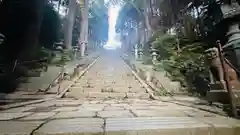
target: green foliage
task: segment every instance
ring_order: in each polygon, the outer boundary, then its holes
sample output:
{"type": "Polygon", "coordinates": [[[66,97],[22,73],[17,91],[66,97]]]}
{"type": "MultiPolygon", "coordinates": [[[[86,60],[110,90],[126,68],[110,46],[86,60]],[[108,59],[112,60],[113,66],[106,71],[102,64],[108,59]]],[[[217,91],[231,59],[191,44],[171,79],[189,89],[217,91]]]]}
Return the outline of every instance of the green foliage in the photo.
{"type": "Polygon", "coordinates": [[[176,45],[177,41],[175,37],[173,36],[168,35],[164,34],[160,34],[158,38],[156,38],[156,40],[152,42],[152,46],[153,48],[158,50],[160,55],[161,55],[161,59],[167,59],[172,58],[170,57],[176,55],[176,51],[175,50],[177,49],[176,45]]]}
{"type": "Polygon", "coordinates": [[[90,38],[94,41],[107,41],[108,39],[108,11],[107,7],[105,7],[104,3],[103,3],[99,1],[95,1],[90,7],[89,11],[91,15],[91,18],[89,18],[89,30],[91,31],[90,38]]]}
{"type": "Polygon", "coordinates": [[[143,64],[146,65],[152,65],[153,64],[151,55],[150,57],[146,56],[144,56],[143,59],[143,64]]]}
{"type": "Polygon", "coordinates": [[[191,90],[193,86],[192,83],[195,79],[196,75],[204,78],[206,77],[208,72],[207,71],[208,68],[206,66],[203,51],[204,53],[204,48],[205,44],[201,42],[193,42],[189,39],[180,39],[180,43],[181,47],[180,51],[178,50],[176,37],[174,36],[169,35],[165,34],[161,34],[152,44],[154,48],[158,50],[161,58],[160,60],[163,64],[162,65],[165,70],[169,73],[170,73],[170,78],[176,81],[180,81],[183,86],[187,86],[191,88],[191,90]]]}
{"type": "Polygon", "coordinates": [[[27,57],[23,57],[25,58],[21,60],[25,61],[40,60],[43,59],[49,59],[51,55],[51,50],[48,49],[43,47],[36,47],[32,49],[30,49],[28,54],[27,57]]]}
{"type": "Polygon", "coordinates": [[[124,27],[124,24],[127,19],[127,18],[131,18],[132,20],[139,21],[141,20],[142,12],[143,0],[132,0],[134,1],[129,0],[125,0],[125,4],[121,9],[119,13],[116,26],[115,25],[116,31],[118,31],[124,27]]]}
{"type": "Polygon", "coordinates": [[[172,94],[167,91],[164,87],[160,88],[159,90],[155,91],[155,95],[160,96],[172,96],[172,94]]]}
{"type": "Polygon", "coordinates": [[[61,61],[63,62],[72,61],[70,60],[74,59],[74,55],[72,51],[70,50],[64,50],[62,56],[61,61]]]}

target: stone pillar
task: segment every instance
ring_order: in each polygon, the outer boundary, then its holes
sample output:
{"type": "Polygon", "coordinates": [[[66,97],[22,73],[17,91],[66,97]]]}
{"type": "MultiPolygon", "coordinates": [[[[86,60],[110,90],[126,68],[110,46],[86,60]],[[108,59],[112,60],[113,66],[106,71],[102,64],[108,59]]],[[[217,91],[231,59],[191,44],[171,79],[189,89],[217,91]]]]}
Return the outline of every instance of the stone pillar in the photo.
{"type": "Polygon", "coordinates": [[[228,38],[229,38],[228,43],[229,44],[233,43],[234,41],[239,40],[240,36],[239,23],[234,23],[230,25],[228,30],[229,30],[227,34],[228,38]]]}
{"type": "Polygon", "coordinates": [[[67,73],[66,66],[62,66],[64,67],[61,67],[60,73],[61,75],[62,80],[64,78],[64,74],[66,74],[67,73]]]}
{"type": "Polygon", "coordinates": [[[228,46],[227,48],[235,50],[233,52],[235,53],[228,53],[230,54],[229,58],[232,64],[238,69],[240,69],[240,49],[233,49],[236,48],[240,48],[240,35],[239,22],[235,22],[231,24],[230,23],[228,30],[228,32],[226,36],[228,37],[228,41],[226,45],[224,46],[228,46]]]}
{"type": "Polygon", "coordinates": [[[140,48],[138,52],[138,60],[143,60],[143,50],[140,48]]]}
{"type": "Polygon", "coordinates": [[[139,56],[138,51],[138,44],[135,44],[134,50],[135,54],[135,58],[136,60],[140,57],[137,56],[139,56]]]}
{"type": "Polygon", "coordinates": [[[156,49],[152,49],[151,51],[152,55],[152,60],[153,64],[156,64],[157,60],[157,55],[158,57],[157,50],[156,49]]]}
{"type": "Polygon", "coordinates": [[[80,49],[81,53],[80,52],[82,58],[83,56],[84,58],[85,49],[85,45],[86,45],[83,41],[80,45],[80,49]]]}
{"type": "Polygon", "coordinates": [[[73,49],[74,59],[78,58],[77,57],[77,49],[78,51],[77,47],[74,47],[73,49]]]}

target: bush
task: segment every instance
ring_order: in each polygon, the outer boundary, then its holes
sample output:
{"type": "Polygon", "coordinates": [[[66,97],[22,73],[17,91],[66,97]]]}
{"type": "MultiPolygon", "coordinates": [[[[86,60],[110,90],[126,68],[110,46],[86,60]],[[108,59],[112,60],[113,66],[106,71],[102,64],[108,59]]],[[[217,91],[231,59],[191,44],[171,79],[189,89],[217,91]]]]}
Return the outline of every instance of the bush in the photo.
{"type": "Polygon", "coordinates": [[[70,61],[74,59],[74,55],[72,51],[70,50],[64,50],[62,56],[61,61],[64,62],[70,61]]]}
{"type": "Polygon", "coordinates": [[[150,56],[145,56],[144,55],[142,64],[147,65],[152,65],[153,64],[152,59],[152,57],[150,56]]]}
{"type": "Polygon", "coordinates": [[[183,87],[187,87],[193,90],[197,87],[195,83],[196,78],[200,77],[204,79],[206,79],[208,75],[207,65],[205,63],[204,50],[205,44],[201,42],[196,41],[192,41],[188,39],[184,38],[180,39],[180,50],[178,50],[176,37],[174,36],[169,35],[165,34],[160,34],[156,40],[152,42],[152,46],[159,51],[160,56],[161,55],[159,60],[164,64],[160,65],[169,73],[170,73],[170,77],[172,80],[181,82],[181,83],[183,87]]]}

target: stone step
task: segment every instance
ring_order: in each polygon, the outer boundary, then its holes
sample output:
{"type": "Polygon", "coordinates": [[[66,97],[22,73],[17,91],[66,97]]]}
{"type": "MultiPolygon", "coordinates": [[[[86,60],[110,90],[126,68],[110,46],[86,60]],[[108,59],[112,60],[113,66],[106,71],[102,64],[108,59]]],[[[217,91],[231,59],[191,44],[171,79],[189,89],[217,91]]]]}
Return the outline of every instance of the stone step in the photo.
{"type": "Polygon", "coordinates": [[[221,83],[218,83],[214,84],[210,84],[210,88],[214,90],[218,89],[221,90],[219,89],[224,89],[224,88],[221,83]]]}
{"type": "Polygon", "coordinates": [[[149,99],[150,97],[151,96],[147,93],[143,92],[138,92],[140,93],[127,93],[127,98],[134,99],[149,99]]]}
{"type": "Polygon", "coordinates": [[[41,95],[23,95],[13,94],[9,94],[3,98],[6,100],[34,100],[46,98],[51,98],[57,95],[53,94],[41,95]]]}
{"type": "Polygon", "coordinates": [[[123,99],[128,98],[132,99],[131,98],[135,99],[139,98],[140,99],[149,99],[149,94],[144,92],[134,93],[123,93],[107,92],[88,92],[84,91],[84,92],[80,90],[73,90],[71,91],[66,93],[65,96],[66,97],[79,99],[84,98],[89,98],[106,99],[112,98],[115,99],[123,99]]]}
{"type": "Polygon", "coordinates": [[[15,100],[0,100],[0,105],[3,105],[13,103],[18,101],[15,100]]]}
{"type": "Polygon", "coordinates": [[[186,117],[156,117],[134,118],[124,118],[108,118],[104,119],[100,118],[87,118],[55,119],[44,123],[41,121],[0,121],[0,134],[19,134],[48,135],[65,134],[63,135],[74,134],[78,134],[82,135],[89,134],[122,135],[240,135],[239,125],[239,121],[229,118],[204,118],[198,119],[186,117]]]}
{"type": "Polygon", "coordinates": [[[149,118],[110,118],[106,119],[105,133],[109,135],[122,134],[129,135],[127,134],[136,135],[161,135],[185,135],[189,134],[196,135],[220,135],[220,133],[223,135],[235,135],[240,133],[240,132],[240,131],[235,129],[239,128],[239,124],[236,128],[237,123],[236,120],[231,119],[211,118],[204,118],[201,120],[196,119],[187,117],[153,117],[149,118]],[[223,121],[226,120],[226,123],[223,121]]]}
{"type": "Polygon", "coordinates": [[[84,92],[106,92],[121,93],[129,93],[127,92],[134,93],[143,92],[147,91],[145,89],[140,87],[141,86],[135,87],[129,87],[125,85],[126,86],[116,86],[112,85],[114,86],[109,85],[105,86],[101,85],[102,86],[95,86],[91,85],[87,86],[74,86],[76,85],[72,86],[69,90],[71,90],[69,91],[76,90],[84,92]]]}
{"type": "MultiPolygon", "coordinates": [[[[212,90],[207,92],[207,97],[208,101],[213,102],[229,103],[229,99],[228,92],[225,90],[212,90]]],[[[240,90],[233,90],[233,92],[235,96],[236,104],[240,105],[240,90]]]]}

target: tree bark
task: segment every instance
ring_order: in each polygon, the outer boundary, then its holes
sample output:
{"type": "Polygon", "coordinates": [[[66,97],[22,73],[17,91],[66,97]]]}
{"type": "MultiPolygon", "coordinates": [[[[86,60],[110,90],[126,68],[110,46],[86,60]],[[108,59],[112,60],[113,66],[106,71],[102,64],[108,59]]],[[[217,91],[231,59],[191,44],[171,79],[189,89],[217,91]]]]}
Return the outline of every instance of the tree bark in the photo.
{"type": "Polygon", "coordinates": [[[84,0],[84,8],[81,9],[81,19],[82,17],[81,25],[80,40],[79,39],[80,44],[79,42],[81,52],[81,56],[82,58],[85,54],[85,50],[88,43],[87,44],[88,38],[88,9],[89,11],[88,3],[89,5],[88,0],[84,0]]]}
{"type": "Polygon", "coordinates": [[[148,11],[150,8],[149,0],[144,0],[144,14],[145,18],[144,16],[145,20],[144,19],[145,22],[147,31],[146,40],[147,42],[149,39],[152,35],[152,29],[150,24],[150,20],[148,11]]]}
{"type": "Polygon", "coordinates": [[[85,41],[84,43],[85,38],[84,33],[85,35],[85,23],[84,14],[85,10],[83,7],[81,10],[81,20],[82,18],[81,22],[80,26],[81,24],[81,28],[79,40],[80,50],[81,52],[80,53],[81,57],[83,57],[85,52],[85,41]]]}
{"type": "Polygon", "coordinates": [[[72,48],[72,36],[74,24],[75,15],[76,7],[76,0],[70,0],[69,3],[68,7],[69,11],[68,12],[65,26],[64,41],[64,42],[66,49],[71,50],[72,48]]]}
{"type": "Polygon", "coordinates": [[[84,16],[85,14],[84,18],[85,16],[85,31],[84,36],[85,38],[84,39],[85,43],[85,47],[83,55],[84,55],[85,51],[88,46],[88,33],[89,29],[88,28],[89,24],[87,23],[89,23],[88,19],[89,7],[89,0],[86,0],[84,1],[85,5],[85,11],[84,16]]]}
{"type": "Polygon", "coordinates": [[[138,59],[138,53],[140,46],[140,44],[141,40],[140,42],[141,36],[139,24],[137,24],[136,33],[136,40],[135,53],[135,58],[138,59]]]}

